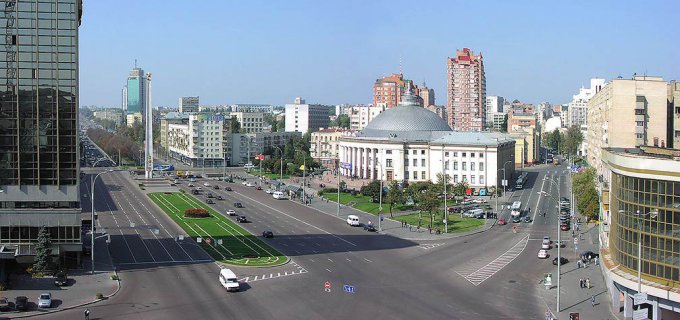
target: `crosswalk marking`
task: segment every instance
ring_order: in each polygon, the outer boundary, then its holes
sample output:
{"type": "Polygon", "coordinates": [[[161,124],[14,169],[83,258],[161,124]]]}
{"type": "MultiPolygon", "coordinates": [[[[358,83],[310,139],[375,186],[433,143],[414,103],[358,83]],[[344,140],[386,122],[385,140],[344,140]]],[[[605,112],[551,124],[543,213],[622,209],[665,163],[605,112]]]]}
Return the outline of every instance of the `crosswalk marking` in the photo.
{"type": "Polygon", "coordinates": [[[422,249],[427,250],[438,247],[439,246],[443,245],[443,243],[435,243],[431,244],[422,244],[418,246],[418,247],[422,249]]]}
{"type": "Polygon", "coordinates": [[[257,275],[253,277],[250,276],[239,279],[239,282],[244,282],[248,283],[253,282],[265,280],[269,280],[284,277],[302,274],[308,273],[308,271],[304,268],[293,261],[290,263],[297,269],[293,271],[285,271],[283,275],[280,272],[275,275],[272,272],[268,275],[264,274],[260,275],[257,275]]]}
{"type": "Polygon", "coordinates": [[[475,270],[473,269],[465,269],[454,271],[457,273],[475,286],[477,286],[495,274],[519,256],[523,251],[525,249],[529,239],[529,236],[527,235],[511,248],[500,256],[489,263],[475,270]]]}

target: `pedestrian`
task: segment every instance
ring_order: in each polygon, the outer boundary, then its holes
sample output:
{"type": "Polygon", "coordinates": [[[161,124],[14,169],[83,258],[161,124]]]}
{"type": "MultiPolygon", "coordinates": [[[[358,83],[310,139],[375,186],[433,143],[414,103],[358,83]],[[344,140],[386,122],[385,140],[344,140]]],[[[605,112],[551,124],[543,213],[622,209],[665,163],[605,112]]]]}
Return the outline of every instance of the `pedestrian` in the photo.
{"type": "Polygon", "coordinates": [[[412,231],[412,227],[410,224],[408,226],[409,228],[410,233],[412,231]]]}
{"type": "Polygon", "coordinates": [[[586,286],[589,290],[591,288],[590,283],[590,279],[588,278],[586,278],[586,286]]]}
{"type": "Polygon", "coordinates": [[[90,311],[89,309],[85,309],[84,312],[85,320],[89,320],[90,311]]]}
{"type": "Polygon", "coordinates": [[[583,288],[584,286],[584,282],[583,278],[580,278],[579,280],[580,288],[583,288]]]}
{"type": "Polygon", "coordinates": [[[598,265],[598,257],[594,257],[594,261],[595,265],[598,265]]]}
{"type": "Polygon", "coordinates": [[[591,302],[593,309],[595,306],[595,298],[594,294],[591,298],[591,302]]]}

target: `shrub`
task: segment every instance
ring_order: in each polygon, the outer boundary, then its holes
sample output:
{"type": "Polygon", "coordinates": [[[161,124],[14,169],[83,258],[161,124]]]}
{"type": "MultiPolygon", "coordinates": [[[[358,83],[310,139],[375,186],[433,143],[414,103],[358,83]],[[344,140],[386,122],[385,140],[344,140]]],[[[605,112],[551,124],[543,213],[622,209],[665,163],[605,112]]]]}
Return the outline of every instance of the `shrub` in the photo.
{"type": "Polygon", "coordinates": [[[0,282],[0,291],[5,291],[9,289],[9,287],[7,283],[5,282],[0,282]]]}
{"type": "Polygon", "coordinates": [[[104,298],[103,294],[101,292],[97,292],[96,295],[96,299],[100,300],[104,298]]]}
{"type": "Polygon", "coordinates": [[[116,274],[112,274],[111,276],[111,280],[119,280],[119,276],[116,274]]]}
{"type": "Polygon", "coordinates": [[[207,210],[202,208],[189,208],[184,211],[184,215],[185,217],[194,218],[206,218],[210,216],[207,210]]]}

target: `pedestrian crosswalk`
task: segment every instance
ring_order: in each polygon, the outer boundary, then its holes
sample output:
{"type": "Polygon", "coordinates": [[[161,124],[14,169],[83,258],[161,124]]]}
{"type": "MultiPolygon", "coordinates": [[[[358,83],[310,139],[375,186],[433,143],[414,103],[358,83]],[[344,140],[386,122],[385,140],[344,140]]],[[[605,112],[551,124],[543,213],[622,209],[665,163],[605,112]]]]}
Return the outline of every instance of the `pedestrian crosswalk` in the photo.
{"type": "Polygon", "coordinates": [[[422,249],[427,250],[438,247],[444,244],[442,243],[433,243],[431,244],[420,244],[418,247],[422,249]]]}
{"type": "Polygon", "coordinates": [[[249,276],[239,279],[239,282],[244,282],[246,283],[258,281],[267,280],[284,277],[302,274],[309,272],[304,268],[293,261],[291,261],[291,265],[295,268],[291,271],[286,271],[274,273],[258,275],[249,276]]]}
{"type": "Polygon", "coordinates": [[[458,274],[474,285],[477,286],[498,272],[520,255],[526,247],[529,239],[528,234],[520,240],[520,241],[507,251],[492,261],[480,268],[464,268],[455,271],[458,274]]]}

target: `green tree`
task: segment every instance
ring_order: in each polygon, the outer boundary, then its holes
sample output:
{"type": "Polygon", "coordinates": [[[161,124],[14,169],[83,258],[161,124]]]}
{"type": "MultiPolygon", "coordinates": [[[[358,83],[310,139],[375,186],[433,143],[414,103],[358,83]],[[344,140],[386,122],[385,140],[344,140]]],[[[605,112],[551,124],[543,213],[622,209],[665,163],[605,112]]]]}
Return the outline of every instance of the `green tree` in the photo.
{"type": "Polygon", "coordinates": [[[380,187],[381,183],[377,180],[375,180],[361,187],[360,192],[365,196],[370,196],[373,202],[377,202],[379,198],[381,190],[380,187]]]}
{"type": "Polygon", "coordinates": [[[508,118],[508,114],[505,114],[504,118],[501,125],[500,131],[503,132],[507,132],[508,118]]]}
{"type": "Polygon", "coordinates": [[[439,208],[440,204],[440,200],[436,191],[428,188],[425,192],[421,193],[418,197],[417,208],[422,212],[427,212],[430,218],[430,228],[432,228],[433,222],[433,212],[439,208]]]}
{"type": "Polygon", "coordinates": [[[37,272],[45,272],[51,270],[51,238],[46,226],[42,226],[38,233],[38,237],[36,247],[36,252],[35,261],[33,266],[33,270],[37,272]]]}
{"type": "Polygon", "coordinates": [[[276,126],[279,133],[285,131],[285,117],[281,117],[283,118],[281,119],[276,122],[277,126],[276,126]]]}
{"type": "Polygon", "coordinates": [[[400,189],[397,181],[393,180],[390,185],[386,197],[386,201],[389,205],[390,217],[393,217],[393,206],[396,204],[400,204],[405,201],[404,194],[403,190],[400,189]]]}
{"type": "Polygon", "coordinates": [[[231,129],[231,133],[240,133],[241,131],[241,125],[237,118],[234,116],[232,116],[230,120],[231,129]]]}
{"type": "Polygon", "coordinates": [[[340,115],[334,120],[329,124],[329,126],[334,127],[346,128],[350,128],[351,120],[350,121],[350,116],[345,114],[341,114],[343,115],[340,115]]]}
{"type": "Polygon", "coordinates": [[[583,140],[583,134],[578,126],[574,125],[568,129],[565,135],[564,140],[564,150],[567,154],[571,156],[577,154],[578,149],[583,140]]]}
{"type": "Polygon", "coordinates": [[[469,187],[468,183],[466,181],[462,181],[457,183],[453,186],[453,194],[458,197],[461,197],[465,195],[467,190],[469,187]]]}
{"type": "Polygon", "coordinates": [[[339,185],[341,193],[342,192],[347,189],[346,188],[347,185],[345,181],[340,181],[339,185]]]}

